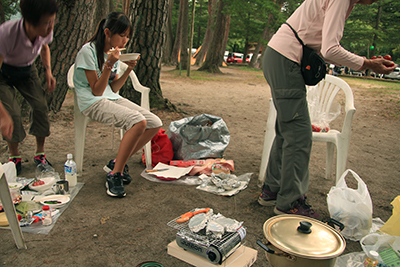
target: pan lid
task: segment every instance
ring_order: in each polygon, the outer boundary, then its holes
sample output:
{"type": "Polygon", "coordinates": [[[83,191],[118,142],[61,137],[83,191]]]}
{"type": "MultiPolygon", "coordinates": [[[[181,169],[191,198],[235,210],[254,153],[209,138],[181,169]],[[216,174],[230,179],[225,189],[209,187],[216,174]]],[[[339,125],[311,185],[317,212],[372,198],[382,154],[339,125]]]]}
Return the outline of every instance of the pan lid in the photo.
{"type": "Polygon", "coordinates": [[[268,219],[264,224],[263,229],[265,237],[269,242],[277,248],[289,254],[310,259],[329,259],[334,258],[342,254],[345,248],[346,243],[342,235],[332,227],[321,221],[307,217],[298,215],[279,215],[268,219]]]}

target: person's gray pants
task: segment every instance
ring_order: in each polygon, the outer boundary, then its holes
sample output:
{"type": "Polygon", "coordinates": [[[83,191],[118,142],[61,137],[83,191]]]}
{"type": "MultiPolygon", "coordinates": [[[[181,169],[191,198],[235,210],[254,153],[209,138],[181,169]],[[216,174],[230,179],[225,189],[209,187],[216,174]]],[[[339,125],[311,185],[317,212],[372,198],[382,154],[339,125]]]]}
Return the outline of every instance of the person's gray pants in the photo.
{"type": "Polygon", "coordinates": [[[264,186],[265,189],[277,193],[277,198],[276,207],[281,210],[287,210],[292,208],[298,199],[302,197],[307,191],[309,183],[309,162],[312,144],[312,131],[306,96],[306,87],[301,72],[299,64],[288,59],[268,46],[263,59],[263,69],[264,75],[270,87],[273,100],[277,112],[277,116],[275,128],[276,135],[271,149],[264,186]]]}

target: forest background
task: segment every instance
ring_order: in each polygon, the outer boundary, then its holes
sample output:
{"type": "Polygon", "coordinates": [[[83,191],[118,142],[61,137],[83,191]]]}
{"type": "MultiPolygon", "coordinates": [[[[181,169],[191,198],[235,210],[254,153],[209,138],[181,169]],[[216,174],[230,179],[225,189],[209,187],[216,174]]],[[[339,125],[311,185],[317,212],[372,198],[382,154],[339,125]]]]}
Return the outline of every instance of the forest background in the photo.
{"type": "MultiPolygon", "coordinates": [[[[66,78],[69,67],[74,63],[76,55],[80,48],[91,36],[99,21],[112,11],[123,11],[130,17],[134,27],[134,33],[127,46],[127,51],[141,53],[141,59],[136,67],[135,71],[142,84],[150,88],[151,107],[177,109],[163,96],[159,81],[162,64],[171,65],[190,74],[191,48],[200,48],[195,64],[201,67],[196,71],[207,71],[219,74],[225,51],[244,53],[244,59],[251,49],[255,55],[262,54],[269,40],[279,27],[303,1],[297,0],[156,0],[57,0],[60,7],[57,17],[58,21],[54,27],[54,39],[50,46],[52,58],[52,70],[57,82],[56,90],[49,97],[49,110],[55,113],[59,111],[68,91],[66,78]]],[[[357,5],[346,22],[344,34],[340,44],[349,51],[368,58],[373,56],[390,54],[396,63],[400,63],[400,2],[395,0],[381,0],[371,5],[357,5]]],[[[13,18],[19,13],[19,0],[1,0],[0,9],[0,23],[13,18]]],[[[137,103],[141,97],[127,84],[119,93],[137,103]]],[[[247,64],[249,68],[263,68],[257,62],[257,57],[252,57],[251,61],[247,64]]],[[[40,73],[44,71],[39,59],[35,62],[40,73]]],[[[26,106],[22,98],[21,105],[26,106]]],[[[39,73],[39,77],[45,77],[39,73]]]]}

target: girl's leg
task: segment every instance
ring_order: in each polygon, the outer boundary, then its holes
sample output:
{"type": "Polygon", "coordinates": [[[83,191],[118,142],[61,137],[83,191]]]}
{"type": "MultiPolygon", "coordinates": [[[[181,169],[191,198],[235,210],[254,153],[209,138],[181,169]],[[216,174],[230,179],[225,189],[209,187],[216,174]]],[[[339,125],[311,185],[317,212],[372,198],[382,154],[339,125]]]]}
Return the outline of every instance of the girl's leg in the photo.
{"type": "Polygon", "coordinates": [[[136,148],[139,141],[143,135],[144,134],[147,123],[145,120],[141,121],[141,122],[137,123],[125,133],[122,140],[121,141],[118,152],[114,167],[112,173],[122,173],[125,165],[127,161],[132,154],[133,149],[136,148]]]}
{"type": "Polygon", "coordinates": [[[130,156],[130,157],[134,154],[151,140],[158,132],[161,127],[156,127],[158,128],[154,128],[145,130],[144,134],[141,136],[137,144],[132,150],[130,156]]]}

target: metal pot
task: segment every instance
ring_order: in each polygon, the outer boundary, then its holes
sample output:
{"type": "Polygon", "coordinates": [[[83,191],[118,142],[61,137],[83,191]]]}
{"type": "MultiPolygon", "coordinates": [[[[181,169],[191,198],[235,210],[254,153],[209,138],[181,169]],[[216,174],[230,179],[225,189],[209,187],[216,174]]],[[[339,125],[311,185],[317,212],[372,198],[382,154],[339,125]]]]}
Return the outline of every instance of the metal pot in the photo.
{"type": "MultiPolygon", "coordinates": [[[[345,248],[346,244],[344,237],[336,230],[327,224],[318,220],[298,215],[280,215],[268,219],[264,224],[263,229],[264,235],[268,242],[267,246],[259,240],[257,242],[262,248],[266,250],[266,258],[273,267],[331,267],[335,266],[336,258],[342,254],[345,248]]],[[[342,229],[343,225],[333,219],[329,221],[338,225],[342,229]]]]}

